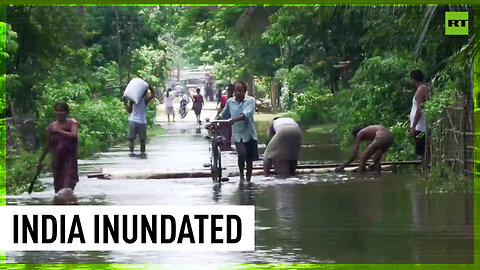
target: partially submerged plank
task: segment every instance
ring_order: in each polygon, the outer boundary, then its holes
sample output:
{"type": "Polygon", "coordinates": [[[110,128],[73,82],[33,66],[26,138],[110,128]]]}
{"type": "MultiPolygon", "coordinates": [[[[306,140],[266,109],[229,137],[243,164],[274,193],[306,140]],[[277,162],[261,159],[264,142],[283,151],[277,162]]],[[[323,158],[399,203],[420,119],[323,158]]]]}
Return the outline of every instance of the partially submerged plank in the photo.
{"type": "MultiPolygon", "coordinates": [[[[305,164],[299,164],[296,169],[307,169],[328,168],[334,168],[344,165],[340,163],[337,164],[319,163],[316,164],[314,163],[309,163],[305,164]]],[[[413,160],[415,161],[407,161],[387,162],[382,162],[381,164],[382,166],[387,165],[399,166],[402,165],[420,165],[422,161],[418,160],[413,160]]],[[[346,168],[351,167],[358,167],[360,163],[352,163],[348,165],[347,164],[346,168]]],[[[259,165],[257,165],[252,168],[256,169],[260,169],[263,168],[259,165]]],[[[237,166],[232,164],[231,166],[237,166]]]]}
{"type": "Polygon", "coordinates": [[[126,171],[110,170],[102,170],[102,172],[94,173],[87,175],[88,178],[97,178],[106,180],[115,179],[161,179],[184,178],[192,178],[211,177],[210,171],[202,170],[204,171],[189,171],[177,172],[165,170],[166,171],[126,171]]]}
{"type": "MultiPolygon", "coordinates": [[[[92,178],[97,178],[106,180],[117,179],[164,179],[187,178],[198,178],[211,177],[210,170],[177,172],[169,171],[120,171],[111,169],[100,172],[87,175],[87,177],[92,178]]],[[[296,174],[312,174],[333,173],[336,167],[327,167],[325,168],[300,168],[296,170],[296,174]]],[[[382,171],[391,171],[396,167],[392,165],[382,165],[382,171]]],[[[263,169],[254,169],[252,175],[263,175],[263,169]]],[[[233,177],[238,176],[238,172],[236,170],[235,172],[230,173],[224,172],[229,177],[233,177]]],[[[345,172],[352,172],[356,167],[349,167],[345,168],[345,172]]]]}

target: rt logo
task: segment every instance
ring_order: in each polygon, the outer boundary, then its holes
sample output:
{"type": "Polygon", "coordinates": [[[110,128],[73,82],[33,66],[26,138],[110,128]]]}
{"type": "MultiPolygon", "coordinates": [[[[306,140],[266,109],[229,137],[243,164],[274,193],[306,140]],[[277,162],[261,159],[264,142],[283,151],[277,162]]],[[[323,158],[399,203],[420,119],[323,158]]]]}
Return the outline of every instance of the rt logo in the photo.
{"type": "Polygon", "coordinates": [[[445,12],[445,35],[468,35],[469,24],[468,17],[468,12],[445,12]]]}

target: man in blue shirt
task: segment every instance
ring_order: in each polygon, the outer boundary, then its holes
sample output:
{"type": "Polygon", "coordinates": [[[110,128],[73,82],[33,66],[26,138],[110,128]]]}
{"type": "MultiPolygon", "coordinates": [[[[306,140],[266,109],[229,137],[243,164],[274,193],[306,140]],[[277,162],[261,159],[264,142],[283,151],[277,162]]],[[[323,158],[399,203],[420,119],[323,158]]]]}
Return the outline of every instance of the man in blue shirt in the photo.
{"type": "Polygon", "coordinates": [[[258,142],[257,134],[255,129],[253,115],[254,115],[255,99],[252,97],[246,95],[247,87],[245,83],[241,81],[234,82],[234,97],[227,100],[225,107],[221,114],[219,116],[220,119],[229,119],[230,123],[232,126],[232,139],[235,143],[238,155],[238,163],[240,174],[240,179],[244,181],[244,174],[245,162],[247,168],[246,179],[250,182],[253,166],[253,161],[258,159],[258,142]]]}

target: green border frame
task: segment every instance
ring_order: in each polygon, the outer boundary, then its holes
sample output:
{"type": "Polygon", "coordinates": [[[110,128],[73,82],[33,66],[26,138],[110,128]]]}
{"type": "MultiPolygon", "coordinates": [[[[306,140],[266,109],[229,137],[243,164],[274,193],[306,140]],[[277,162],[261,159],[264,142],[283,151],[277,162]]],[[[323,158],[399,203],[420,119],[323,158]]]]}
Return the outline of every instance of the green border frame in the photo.
{"type": "Polygon", "coordinates": [[[51,5],[136,5],[337,5],[341,4],[358,5],[360,4],[365,5],[422,5],[430,4],[435,5],[472,5],[479,4],[479,1],[471,0],[434,0],[430,1],[420,0],[339,0],[141,0],[137,1],[133,0],[80,0],[76,1],[68,0],[41,0],[37,1],[31,0],[27,1],[17,0],[6,1],[4,0],[0,0],[0,4],[18,4],[51,5]]]}
{"type": "MultiPolygon", "coordinates": [[[[332,265],[316,264],[247,264],[203,265],[138,264],[134,265],[128,264],[79,264],[75,265],[61,264],[28,265],[24,264],[6,264],[6,251],[0,251],[0,269],[119,269],[222,269],[329,269],[352,270],[358,269],[367,270],[382,270],[386,269],[405,270],[415,269],[442,270],[458,269],[467,270],[480,269],[480,262],[476,256],[480,256],[479,230],[479,218],[477,214],[480,209],[475,202],[480,201],[480,184],[477,180],[480,174],[474,174],[474,264],[359,264],[336,264],[332,265]]],[[[77,1],[59,0],[47,0],[31,1],[14,0],[8,1],[0,0],[0,13],[5,14],[5,5],[25,4],[42,5],[199,5],[221,5],[225,6],[232,5],[282,5],[286,6],[295,5],[337,5],[341,4],[358,5],[452,5],[472,5],[476,9],[480,9],[480,0],[438,0],[434,1],[416,0],[311,0],[204,0],[142,0],[138,1],[132,0],[81,0],[77,1]]],[[[0,158],[0,206],[6,205],[6,164],[5,157],[0,158]]],[[[6,134],[5,119],[0,119],[0,140],[3,153],[5,153],[5,144],[6,134]]],[[[474,73],[480,73],[480,53],[474,61],[474,73]]],[[[0,41],[2,45],[6,43],[6,28],[0,28],[0,41]]],[[[480,92],[480,85],[474,85],[475,96],[480,92]]],[[[480,29],[474,29],[474,33],[479,33],[480,29]]],[[[475,135],[475,144],[478,138],[475,135]]]]}

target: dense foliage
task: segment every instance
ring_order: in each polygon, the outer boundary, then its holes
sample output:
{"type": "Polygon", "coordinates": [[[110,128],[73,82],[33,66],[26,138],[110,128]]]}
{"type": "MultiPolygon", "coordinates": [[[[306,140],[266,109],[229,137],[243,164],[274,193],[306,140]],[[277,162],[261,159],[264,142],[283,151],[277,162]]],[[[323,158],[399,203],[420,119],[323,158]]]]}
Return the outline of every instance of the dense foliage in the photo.
{"type": "Polygon", "coordinates": [[[321,123],[333,109],[336,122],[345,142],[350,141],[350,131],[353,127],[374,124],[380,124],[390,127],[397,141],[388,153],[387,159],[400,160],[415,158],[411,139],[408,134],[409,126],[409,114],[414,91],[409,79],[409,71],[419,68],[425,73],[427,81],[433,88],[433,94],[427,103],[425,112],[430,129],[435,134],[445,106],[451,104],[460,102],[463,98],[471,96],[472,40],[467,37],[445,37],[444,32],[444,12],[452,9],[448,7],[307,7],[291,8],[283,7],[271,17],[271,24],[263,35],[271,44],[280,45],[282,55],[274,61],[277,68],[276,78],[280,78],[284,109],[303,112],[309,101],[317,100],[319,94],[327,100],[328,88],[335,94],[335,103],[322,103],[332,108],[317,105],[308,109],[308,114],[300,114],[303,121],[311,122],[312,118],[321,123]],[[351,62],[346,69],[337,68],[338,64],[347,61],[351,62]],[[293,74],[299,82],[289,82],[289,74],[293,74]],[[299,95],[303,98],[299,100],[293,97],[299,95]]]}
{"type": "MultiPolygon", "coordinates": [[[[40,142],[45,141],[47,125],[55,120],[53,106],[57,102],[64,101],[70,105],[70,116],[79,121],[79,157],[87,157],[125,138],[128,126],[127,113],[121,100],[122,89],[132,77],[143,77],[153,86],[158,89],[165,85],[174,50],[171,40],[173,23],[168,14],[172,9],[156,7],[66,7],[8,6],[6,27],[7,35],[7,44],[6,51],[3,55],[7,63],[7,76],[2,77],[2,82],[8,81],[7,112],[8,116],[29,115],[34,117],[40,142]]],[[[9,156],[9,194],[24,191],[26,181],[32,175],[26,175],[25,169],[36,165],[37,153],[20,153],[12,151],[9,156]]],[[[149,106],[148,119],[149,124],[153,123],[153,106],[149,106]]]]}
{"type": "MultiPolygon", "coordinates": [[[[413,96],[415,92],[410,83],[408,71],[418,68],[422,68],[422,63],[417,63],[407,57],[399,55],[394,55],[386,58],[379,56],[370,58],[365,60],[357,71],[354,78],[351,81],[351,89],[347,89],[339,93],[337,97],[337,103],[335,109],[335,115],[340,128],[345,137],[349,138],[351,133],[352,128],[357,127],[375,124],[380,124],[389,127],[394,127],[394,134],[396,138],[398,149],[394,148],[395,150],[402,151],[403,147],[398,145],[409,139],[406,135],[409,130],[409,115],[413,96]]],[[[402,155],[405,158],[410,157],[406,154],[402,155]]],[[[409,141],[407,147],[412,145],[409,141]]],[[[390,153],[394,153],[398,151],[390,151],[390,153]]]]}

